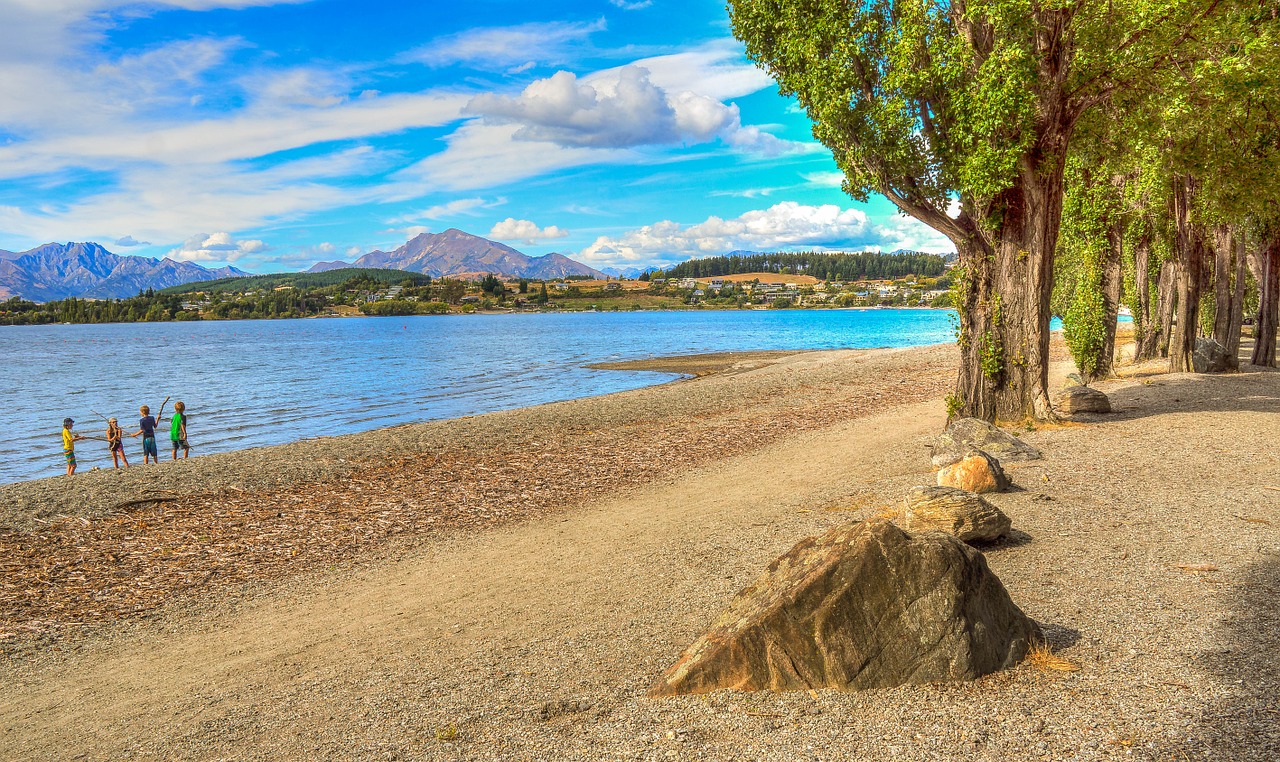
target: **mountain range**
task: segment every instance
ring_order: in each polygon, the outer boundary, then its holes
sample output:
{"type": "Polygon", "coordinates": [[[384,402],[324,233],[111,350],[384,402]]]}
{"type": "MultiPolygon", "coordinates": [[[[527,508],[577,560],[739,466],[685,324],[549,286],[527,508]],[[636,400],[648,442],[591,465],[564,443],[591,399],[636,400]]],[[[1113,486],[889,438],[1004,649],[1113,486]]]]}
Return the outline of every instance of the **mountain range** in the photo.
{"type": "Polygon", "coordinates": [[[580,276],[603,279],[607,277],[604,273],[558,253],[552,253],[538,257],[531,257],[508,246],[452,228],[438,234],[422,233],[391,252],[376,250],[362,256],[352,263],[337,261],[316,263],[308,272],[317,272],[345,267],[395,269],[423,273],[434,277],[491,274],[540,280],[580,276]]]}
{"type": "Polygon", "coordinates": [[[94,243],[49,243],[23,252],[0,251],[0,300],[16,296],[40,302],[76,297],[105,299],[129,297],[149,288],[159,289],[191,282],[241,276],[250,274],[233,267],[211,269],[189,262],[134,256],[119,256],[94,243]]]}

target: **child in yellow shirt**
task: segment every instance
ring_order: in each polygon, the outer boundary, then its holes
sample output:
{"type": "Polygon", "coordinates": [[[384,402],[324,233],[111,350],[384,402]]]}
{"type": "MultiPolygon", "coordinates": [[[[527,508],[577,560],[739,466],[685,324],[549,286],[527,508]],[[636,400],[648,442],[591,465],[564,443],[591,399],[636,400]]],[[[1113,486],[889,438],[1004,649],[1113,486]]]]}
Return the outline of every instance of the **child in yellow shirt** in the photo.
{"type": "Polygon", "coordinates": [[[74,443],[84,439],[82,435],[73,434],[72,429],[75,420],[66,417],[63,422],[63,428],[62,433],[64,454],[66,462],[66,471],[67,475],[73,475],[76,470],[76,461],[74,449],[74,443]]]}

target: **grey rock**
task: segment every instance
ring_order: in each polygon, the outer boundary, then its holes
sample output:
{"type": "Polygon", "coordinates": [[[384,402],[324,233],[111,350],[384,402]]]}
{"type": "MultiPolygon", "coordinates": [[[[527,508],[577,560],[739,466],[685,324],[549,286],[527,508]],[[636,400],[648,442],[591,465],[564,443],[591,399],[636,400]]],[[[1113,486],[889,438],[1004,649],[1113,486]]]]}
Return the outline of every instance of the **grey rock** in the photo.
{"type": "Polygon", "coordinates": [[[1042,457],[1040,451],[991,423],[973,418],[960,418],[953,422],[936,440],[932,461],[935,466],[942,466],[954,463],[973,450],[981,450],[1003,461],[1019,461],[1036,460],[1042,457]]]}
{"type": "Polygon", "coordinates": [[[1196,339],[1194,352],[1192,358],[1193,370],[1197,373],[1217,373],[1238,370],[1238,358],[1231,355],[1223,345],[1211,338],[1200,337],[1196,339]]]}
{"type": "Polygon", "coordinates": [[[836,527],[820,538],[805,539],[771,564],[766,573],[734,599],[728,608],[650,689],[650,696],[697,694],[723,689],[784,691],[821,688],[854,689],[889,687],[905,684],[969,680],[1016,665],[1040,636],[1039,627],[1015,605],[981,553],[952,536],[939,532],[911,534],[884,520],[836,527]]]}
{"type": "Polygon", "coordinates": [[[952,535],[965,542],[991,542],[1006,534],[1011,528],[1011,519],[997,507],[976,493],[950,487],[933,487],[921,486],[912,488],[904,499],[905,529],[912,532],[941,531],[952,535]]]}
{"type": "Polygon", "coordinates": [[[1061,414],[1069,416],[1081,413],[1105,414],[1112,411],[1111,403],[1106,394],[1096,389],[1084,386],[1072,386],[1061,391],[1055,396],[1054,407],[1061,414]]]}

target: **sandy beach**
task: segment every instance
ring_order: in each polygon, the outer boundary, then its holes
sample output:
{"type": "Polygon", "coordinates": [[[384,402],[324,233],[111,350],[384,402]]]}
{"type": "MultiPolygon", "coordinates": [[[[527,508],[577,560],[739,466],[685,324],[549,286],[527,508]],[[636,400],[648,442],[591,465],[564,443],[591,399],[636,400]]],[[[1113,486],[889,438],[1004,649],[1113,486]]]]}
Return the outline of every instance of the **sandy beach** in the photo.
{"type": "Polygon", "coordinates": [[[768,562],[801,539],[840,523],[893,514],[909,486],[932,483],[929,443],[942,427],[955,363],[954,347],[668,359],[652,367],[695,377],[649,389],[476,417],[201,458],[159,467],[0,487],[0,757],[18,759],[762,759],[775,760],[1112,759],[1273,760],[1280,757],[1280,615],[1280,427],[1280,373],[1253,368],[1226,376],[1144,375],[1101,383],[1117,413],[1021,433],[1046,459],[1008,466],[1018,490],[993,496],[1020,534],[986,551],[989,565],[1074,671],[1041,670],[1029,664],[972,683],[906,687],[857,693],[715,694],[682,699],[648,699],[646,688],[768,562]]]}

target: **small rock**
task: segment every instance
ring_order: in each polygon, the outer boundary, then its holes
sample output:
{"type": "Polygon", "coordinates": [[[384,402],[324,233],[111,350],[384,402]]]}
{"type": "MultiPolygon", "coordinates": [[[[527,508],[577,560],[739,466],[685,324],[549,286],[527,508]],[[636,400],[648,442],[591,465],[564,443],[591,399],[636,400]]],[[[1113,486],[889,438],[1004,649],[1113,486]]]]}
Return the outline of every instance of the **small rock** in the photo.
{"type": "Polygon", "coordinates": [[[980,552],[948,535],[937,532],[911,535],[887,521],[869,521],[838,527],[819,538],[807,538],[771,564],[766,573],[738,595],[712,625],[651,688],[650,696],[697,694],[723,689],[780,691],[823,688],[860,689],[973,679],[1017,664],[1040,634],[1039,629],[1012,601],[980,552]]]}
{"type": "Polygon", "coordinates": [[[1064,387],[1077,386],[1084,386],[1085,382],[1080,373],[1070,373],[1065,378],[1064,387]]]}
{"type": "Polygon", "coordinates": [[[1193,370],[1197,373],[1219,373],[1231,370],[1238,370],[1238,358],[1231,355],[1223,345],[1211,338],[1200,337],[1195,340],[1195,347],[1192,358],[1193,370]]]}
{"type": "Polygon", "coordinates": [[[941,531],[952,535],[964,542],[981,542],[994,541],[1008,532],[1011,527],[1011,520],[997,507],[975,493],[950,487],[913,487],[904,499],[905,529],[912,532],[931,531],[941,531]]]}
{"type": "Polygon", "coordinates": [[[937,439],[932,460],[935,466],[948,465],[957,461],[973,450],[980,450],[1006,461],[1038,460],[1042,457],[1040,452],[1023,441],[988,422],[972,418],[961,418],[953,422],[937,439]]]}
{"type": "Polygon", "coordinates": [[[997,459],[982,450],[975,450],[966,454],[956,462],[941,468],[937,475],[937,484],[941,487],[951,487],[973,493],[986,493],[1006,491],[1010,487],[1010,482],[997,459]]]}
{"type": "Polygon", "coordinates": [[[1110,401],[1106,394],[1096,389],[1084,386],[1071,386],[1061,391],[1055,398],[1054,407],[1060,413],[1067,416],[1083,413],[1094,413],[1101,414],[1110,413],[1112,409],[1110,401]]]}

